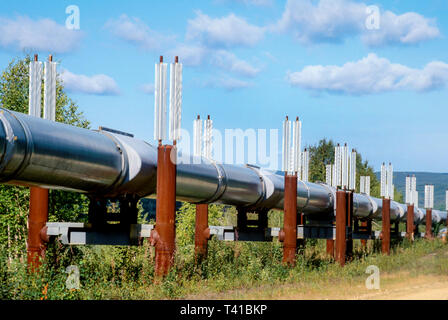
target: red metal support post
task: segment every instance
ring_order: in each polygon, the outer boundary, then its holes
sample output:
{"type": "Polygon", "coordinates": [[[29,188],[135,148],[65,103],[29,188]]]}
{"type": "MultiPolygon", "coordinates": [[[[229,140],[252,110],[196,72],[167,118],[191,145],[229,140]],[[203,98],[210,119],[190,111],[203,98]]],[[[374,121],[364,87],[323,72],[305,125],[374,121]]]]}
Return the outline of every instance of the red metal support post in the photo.
{"type": "Polygon", "coordinates": [[[335,258],[338,263],[342,266],[344,266],[346,261],[346,255],[347,243],[346,239],[347,221],[347,208],[348,210],[347,201],[347,192],[344,190],[336,190],[336,230],[335,253],[335,258]]]}
{"type": "Polygon", "coordinates": [[[326,246],[326,253],[332,257],[333,259],[334,257],[334,246],[335,240],[329,239],[327,239],[326,246]]]}
{"type": "Polygon", "coordinates": [[[155,273],[158,277],[166,275],[169,271],[174,261],[175,243],[175,213],[176,191],[176,168],[175,159],[176,147],[169,145],[159,145],[158,150],[157,175],[156,221],[156,226],[151,236],[151,242],[155,247],[155,273]]]}
{"type": "MultiPolygon", "coordinates": [[[[297,239],[297,248],[301,250],[299,251],[303,254],[306,246],[306,239],[297,239]]],[[[297,224],[303,226],[304,228],[305,223],[305,219],[304,214],[299,212],[297,218],[297,224]]]]}
{"type": "MultiPolygon", "coordinates": [[[[362,238],[361,243],[362,247],[365,249],[367,246],[367,240],[363,239],[362,238]]],[[[366,228],[367,228],[368,224],[368,222],[366,221],[361,221],[360,223],[361,227],[366,228]]]]}
{"type": "Polygon", "coordinates": [[[347,191],[347,206],[346,229],[349,231],[346,237],[347,237],[346,242],[346,257],[350,259],[352,258],[353,254],[353,244],[352,233],[354,221],[353,220],[353,191],[347,191]]]}
{"type": "Polygon", "coordinates": [[[433,239],[432,230],[432,209],[428,208],[427,210],[426,208],[426,229],[425,238],[428,239],[433,239]]]}
{"type": "Polygon", "coordinates": [[[382,230],[381,235],[382,253],[388,255],[390,255],[390,232],[391,228],[390,223],[390,199],[386,198],[383,198],[382,203],[382,230]]]}
{"type": "MultiPolygon", "coordinates": [[[[446,243],[447,239],[447,232],[445,232],[442,238],[443,242],[446,243]]],[[[447,211],[447,214],[446,225],[448,231],[448,213],[447,211]]]]}
{"type": "Polygon", "coordinates": [[[40,262],[39,258],[43,258],[45,254],[46,245],[41,236],[41,231],[45,226],[48,220],[48,199],[49,193],[48,189],[45,189],[37,187],[30,187],[30,204],[28,220],[27,258],[27,262],[31,271],[37,271],[41,263],[40,262]]]}
{"type": "Polygon", "coordinates": [[[206,258],[207,254],[208,241],[210,237],[210,230],[208,224],[208,204],[197,204],[196,207],[195,233],[195,251],[196,261],[198,262],[202,261],[202,259],[206,258]]]}
{"type": "Polygon", "coordinates": [[[294,266],[296,261],[295,260],[297,248],[297,174],[289,175],[285,172],[284,204],[284,208],[283,245],[283,262],[289,265],[294,266]]]}
{"type": "Polygon", "coordinates": [[[407,206],[407,213],[406,232],[406,236],[409,240],[413,241],[414,239],[414,228],[415,230],[414,221],[414,206],[413,204],[407,206]]]}

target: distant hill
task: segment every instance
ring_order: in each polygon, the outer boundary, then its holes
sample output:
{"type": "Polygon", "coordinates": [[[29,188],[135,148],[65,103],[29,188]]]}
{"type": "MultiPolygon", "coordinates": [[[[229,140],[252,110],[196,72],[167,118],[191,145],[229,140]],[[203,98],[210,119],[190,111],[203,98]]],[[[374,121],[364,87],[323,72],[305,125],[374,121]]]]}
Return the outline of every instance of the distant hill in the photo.
{"type": "MultiPolygon", "coordinates": [[[[394,172],[394,181],[395,189],[402,192],[404,199],[405,191],[405,186],[406,176],[411,175],[415,175],[417,184],[417,188],[419,201],[419,207],[424,207],[424,187],[426,184],[430,184],[434,185],[434,208],[440,210],[446,210],[445,205],[445,192],[448,188],[448,173],[417,172],[394,172]]],[[[380,173],[376,171],[377,178],[380,179],[380,173]]]]}

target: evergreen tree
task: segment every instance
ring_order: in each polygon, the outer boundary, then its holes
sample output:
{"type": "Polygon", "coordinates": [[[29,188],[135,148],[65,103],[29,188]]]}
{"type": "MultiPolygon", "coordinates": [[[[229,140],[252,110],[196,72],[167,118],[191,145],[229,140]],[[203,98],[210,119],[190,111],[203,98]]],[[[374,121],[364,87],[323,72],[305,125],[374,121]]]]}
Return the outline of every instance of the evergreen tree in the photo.
{"type": "MultiPolygon", "coordinates": [[[[24,251],[26,245],[27,229],[27,220],[29,209],[29,188],[0,184],[0,246],[5,246],[8,250],[10,257],[20,256],[24,251]]],[[[13,59],[2,73],[0,79],[0,106],[17,112],[28,113],[29,91],[29,64],[31,57],[27,56],[23,58],[13,59]]],[[[88,204],[87,198],[80,194],[54,190],[50,192],[49,207],[49,221],[76,221],[87,212],[88,204]]],[[[62,82],[58,74],[56,88],[56,121],[88,129],[90,124],[85,118],[74,101],[68,97],[64,89],[62,82]]]]}
{"type": "MultiPolygon", "coordinates": [[[[334,153],[335,143],[331,140],[321,139],[317,145],[307,147],[310,153],[310,162],[309,167],[310,171],[309,173],[310,181],[314,182],[318,181],[325,182],[326,172],[326,164],[334,164],[334,153]]],[[[371,191],[370,194],[375,197],[380,197],[380,182],[375,174],[373,167],[369,165],[368,160],[363,160],[361,154],[357,152],[356,163],[356,191],[359,192],[360,188],[360,176],[370,176],[370,187],[371,191]]],[[[403,194],[395,189],[394,200],[399,202],[403,202],[403,194]]]]}

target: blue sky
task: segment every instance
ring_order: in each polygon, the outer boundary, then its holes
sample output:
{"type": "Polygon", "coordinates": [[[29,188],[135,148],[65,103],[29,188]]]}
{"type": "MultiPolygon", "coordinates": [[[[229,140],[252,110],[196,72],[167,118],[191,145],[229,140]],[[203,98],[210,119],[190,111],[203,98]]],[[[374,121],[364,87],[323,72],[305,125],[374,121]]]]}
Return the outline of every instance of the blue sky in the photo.
{"type": "Polygon", "coordinates": [[[367,2],[343,0],[336,1],[322,0],[318,1],[298,0],[283,1],[267,0],[161,1],[21,1],[2,2],[0,9],[0,68],[4,69],[12,58],[23,56],[24,52],[39,53],[42,61],[50,52],[60,61],[67,89],[94,127],[105,126],[130,132],[147,141],[152,141],[154,97],[151,91],[154,80],[154,64],[162,54],[169,63],[176,54],[184,65],[182,126],[190,131],[196,114],[213,116],[215,128],[222,130],[226,128],[280,128],[285,115],[298,116],[303,120],[303,145],[314,144],[322,138],[330,138],[356,148],[378,170],[382,161],[392,161],[395,170],[446,172],[448,130],[447,126],[448,76],[448,1],[385,1],[367,2]],[[80,11],[80,30],[68,30],[65,26],[68,5],[77,5],[80,11]],[[366,21],[370,16],[365,8],[372,5],[379,8],[379,29],[366,28],[366,21]]]}

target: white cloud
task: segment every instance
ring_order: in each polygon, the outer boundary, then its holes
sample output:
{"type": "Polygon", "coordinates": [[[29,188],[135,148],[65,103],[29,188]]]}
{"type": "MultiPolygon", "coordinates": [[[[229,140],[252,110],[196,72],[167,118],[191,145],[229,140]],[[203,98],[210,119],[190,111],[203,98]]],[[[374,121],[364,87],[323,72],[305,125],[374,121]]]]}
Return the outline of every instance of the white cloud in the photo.
{"type": "Polygon", "coordinates": [[[260,71],[260,69],[255,67],[251,65],[246,61],[239,59],[232,53],[224,50],[220,50],[215,52],[212,56],[211,54],[212,64],[232,73],[233,73],[248,77],[253,77],[257,75],[260,71]]]}
{"type": "MultiPolygon", "coordinates": [[[[185,42],[174,45],[174,38],[162,36],[149,28],[146,24],[136,17],[131,18],[123,14],[117,19],[108,21],[104,26],[115,36],[132,44],[148,50],[172,48],[167,50],[168,56],[179,56],[180,62],[186,66],[212,68],[218,69],[236,75],[246,77],[254,77],[262,70],[247,61],[239,58],[226,47],[252,45],[259,41],[264,35],[264,29],[249,24],[243,19],[231,14],[222,18],[213,19],[204,14],[197,12],[195,20],[189,20],[185,42]]],[[[213,82],[213,86],[222,86],[229,90],[247,86],[246,82],[232,78],[224,78],[213,82]]],[[[152,93],[154,88],[146,84],[139,87],[143,92],[152,93]]]]}
{"type": "Polygon", "coordinates": [[[14,19],[0,18],[0,47],[20,51],[24,50],[47,51],[54,53],[65,53],[70,52],[78,47],[83,34],[76,30],[70,30],[50,19],[33,20],[25,16],[20,16],[14,19]]]}
{"type": "Polygon", "coordinates": [[[274,1],[272,0],[236,0],[234,1],[241,2],[247,5],[262,6],[270,6],[272,5],[274,1]]]}
{"type": "Polygon", "coordinates": [[[101,74],[90,76],[74,74],[64,68],[61,73],[61,78],[63,82],[65,89],[70,92],[97,95],[117,95],[121,93],[114,79],[106,75],[101,74]]]}
{"type": "Polygon", "coordinates": [[[252,86],[253,85],[249,82],[229,77],[219,77],[221,78],[217,78],[211,79],[206,82],[206,86],[212,87],[215,88],[223,88],[227,91],[233,91],[239,89],[247,88],[252,86]]]}
{"type": "Polygon", "coordinates": [[[366,21],[370,14],[366,11],[368,6],[363,3],[346,0],[321,0],[315,4],[309,0],[288,0],[283,15],[276,25],[270,27],[272,31],[291,33],[299,42],[306,43],[335,42],[340,42],[349,37],[360,36],[368,46],[378,46],[390,44],[414,44],[438,37],[440,33],[434,21],[414,12],[408,12],[398,16],[390,11],[380,12],[379,26],[378,30],[366,28],[366,21]]]}
{"type": "Polygon", "coordinates": [[[311,66],[307,66],[300,71],[289,73],[288,80],[291,85],[310,90],[355,95],[378,93],[401,90],[411,90],[419,92],[434,90],[446,87],[448,83],[448,64],[443,62],[435,61],[429,63],[421,69],[415,69],[400,64],[392,63],[387,59],[379,57],[372,53],[360,60],[353,62],[348,62],[341,66],[330,65],[326,66],[317,65],[311,66]]]}
{"type": "Polygon", "coordinates": [[[140,89],[141,91],[147,94],[154,94],[155,88],[154,83],[146,83],[142,85],[141,84],[140,89]]]}
{"type": "Polygon", "coordinates": [[[199,66],[205,63],[210,53],[210,49],[197,45],[181,44],[174,48],[175,49],[170,50],[170,54],[174,56],[178,55],[184,65],[191,66],[199,66]]]}
{"type": "Polygon", "coordinates": [[[219,2],[223,3],[228,2],[233,2],[240,3],[250,6],[248,5],[255,6],[271,6],[274,4],[274,0],[218,0],[215,2],[219,2]]]}
{"type": "Polygon", "coordinates": [[[233,14],[233,13],[221,18],[212,18],[198,11],[196,14],[196,18],[188,21],[188,24],[186,38],[189,41],[196,41],[208,47],[223,47],[246,46],[252,46],[259,42],[264,36],[265,29],[260,27],[249,24],[246,20],[233,14]]]}
{"type": "Polygon", "coordinates": [[[197,67],[201,66],[216,67],[222,70],[238,75],[248,77],[255,77],[262,69],[255,67],[245,60],[239,59],[236,55],[229,51],[222,49],[207,48],[207,47],[195,45],[182,44],[174,49],[170,50],[170,54],[179,56],[180,60],[184,65],[197,67]]]}
{"type": "Polygon", "coordinates": [[[134,17],[128,17],[125,13],[117,19],[111,19],[105,24],[105,28],[109,30],[116,37],[146,50],[153,50],[158,49],[162,46],[172,41],[173,37],[163,35],[151,29],[142,21],[138,18],[134,17]]]}
{"type": "Polygon", "coordinates": [[[365,11],[365,5],[358,3],[354,3],[342,0],[321,0],[315,6],[310,0],[288,0],[282,17],[273,29],[284,32],[291,32],[296,39],[303,43],[320,42],[336,42],[347,36],[355,34],[363,28],[366,16],[365,11]]]}
{"type": "Polygon", "coordinates": [[[380,28],[377,30],[369,30],[365,32],[362,37],[365,43],[371,46],[379,46],[396,43],[407,44],[416,44],[423,41],[439,37],[440,33],[433,20],[428,19],[416,13],[412,12],[405,13],[401,15],[396,15],[390,11],[386,11],[381,16],[380,28]]]}

